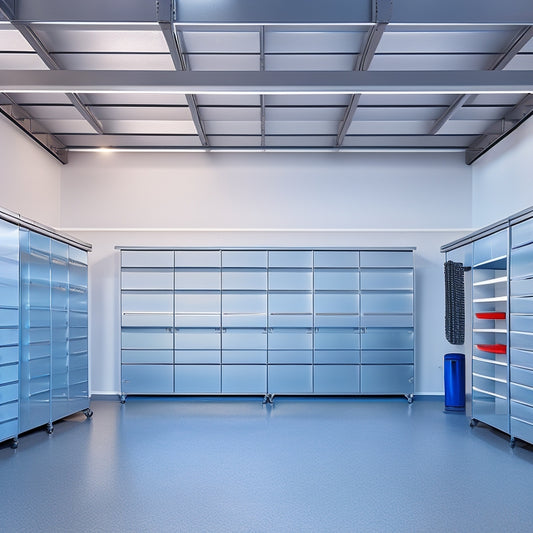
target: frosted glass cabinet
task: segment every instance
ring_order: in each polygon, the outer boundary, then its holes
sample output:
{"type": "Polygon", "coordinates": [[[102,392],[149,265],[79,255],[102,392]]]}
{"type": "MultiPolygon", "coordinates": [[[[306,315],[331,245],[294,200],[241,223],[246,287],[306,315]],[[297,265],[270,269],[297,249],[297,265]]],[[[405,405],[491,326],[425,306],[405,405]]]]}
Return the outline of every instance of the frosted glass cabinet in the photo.
{"type": "Polygon", "coordinates": [[[298,249],[160,249],[121,248],[122,400],[129,394],[184,394],[263,395],[270,399],[277,394],[314,395],[405,394],[411,402],[414,391],[414,280],[413,249],[362,250],[298,249]]]}
{"type": "Polygon", "coordinates": [[[18,435],[40,426],[46,426],[49,433],[53,431],[53,422],[81,410],[89,417],[92,413],[89,407],[88,364],[87,257],[90,246],[58,234],[31,221],[0,211],[0,441],[11,439],[16,447],[18,435]]]}

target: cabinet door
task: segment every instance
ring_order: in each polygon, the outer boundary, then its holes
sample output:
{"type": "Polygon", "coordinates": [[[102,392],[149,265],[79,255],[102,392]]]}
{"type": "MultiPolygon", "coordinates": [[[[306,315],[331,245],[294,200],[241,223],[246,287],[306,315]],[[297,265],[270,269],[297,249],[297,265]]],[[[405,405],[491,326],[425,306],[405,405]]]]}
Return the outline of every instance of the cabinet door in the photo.
{"type": "Polygon", "coordinates": [[[122,365],[122,389],[125,394],[173,393],[173,365],[122,365]]]}
{"type": "Polygon", "coordinates": [[[281,393],[289,394],[308,393],[312,393],[313,389],[312,365],[268,365],[268,392],[272,394],[281,393]]]}
{"type": "Polygon", "coordinates": [[[266,393],[266,365],[246,365],[237,364],[233,365],[222,365],[222,393],[249,394],[262,394],[266,393]]]}
{"type": "Polygon", "coordinates": [[[221,393],[221,365],[175,365],[175,393],[202,394],[221,393]]]}
{"type": "Polygon", "coordinates": [[[361,365],[361,392],[371,394],[412,394],[414,391],[414,369],[413,365],[361,365]]]}
{"type": "Polygon", "coordinates": [[[359,365],[314,365],[314,394],[353,394],[358,393],[360,389],[359,384],[359,365]]]}
{"type": "Polygon", "coordinates": [[[174,265],[174,251],[165,251],[145,250],[137,251],[123,250],[121,253],[121,263],[123,267],[145,267],[149,268],[154,267],[161,267],[172,268],[174,265]]]}

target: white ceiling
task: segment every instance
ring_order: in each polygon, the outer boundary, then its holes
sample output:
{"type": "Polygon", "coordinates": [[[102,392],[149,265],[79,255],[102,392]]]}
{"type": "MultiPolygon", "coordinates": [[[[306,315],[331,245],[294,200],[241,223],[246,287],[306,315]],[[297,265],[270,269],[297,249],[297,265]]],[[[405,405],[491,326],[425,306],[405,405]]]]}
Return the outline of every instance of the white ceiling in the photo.
{"type": "MultiPolygon", "coordinates": [[[[68,149],[107,148],[230,149],[428,149],[467,150],[482,143],[480,136],[490,140],[495,123],[507,117],[518,103],[523,117],[531,111],[531,100],[524,102],[527,92],[473,96],[446,116],[452,104],[462,94],[363,94],[354,103],[351,94],[199,94],[188,97],[182,94],[120,93],[77,93],[78,107],[67,94],[39,92],[4,92],[3,105],[11,103],[38,122],[41,130],[49,132],[68,149]],[[101,131],[97,131],[80,110],[80,104],[93,116],[101,131]]],[[[371,23],[285,24],[273,23],[251,24],[236,23],[211,24],[176,21],[169,25],[177,45],[174,50],[169,45],[161,25],[155,20],[126,24],[114,19],[106,24],[99,20],[92,21],[85,11],[77,22],[46,20],[21,21],[10,15],[5,0],[0,2],[5,21],[0,21],[0,71],[15,70],[48,70],[50,66],[43,54],[53,61],[57,69],[111,71],[173,71],[179,69],[210,72],[231,71],[351,71],[361,69],[359,62],[369,44],[377,47],[367,53],[368,71],[453,71],[460,82],[462,71],[498,70],[533,71],[533,43],[531,27],[523,23],[408,24],[383,23],[381,37],[372,41],[370,34],[377,26],[371,23]],[[503,57],[506,65],[502,68],[494,65],[503,57]],[[35,37],[28,42],[27,30],[35,37]],[[512,48],[521,35],[519,46],[512,48]]],[[[35,1],[21,2],[21,11],[35,9],[35,1]]],[[[137,5],[142,0],[129,0],[137,5]]]]}

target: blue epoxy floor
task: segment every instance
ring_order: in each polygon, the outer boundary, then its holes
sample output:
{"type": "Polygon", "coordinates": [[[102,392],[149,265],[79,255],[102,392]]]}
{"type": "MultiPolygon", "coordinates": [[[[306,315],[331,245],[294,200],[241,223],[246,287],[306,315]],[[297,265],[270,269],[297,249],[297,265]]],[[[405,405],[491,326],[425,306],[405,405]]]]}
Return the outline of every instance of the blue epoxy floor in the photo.
{"type": "Polygon", "coordinates": [[[89,422],[81,413],[56,424],[53,436],[41,430],[21,437],[18,451],[0,444],[0,532],[292,532],[528,532],[533,530],[533,447],[520,443],[510,449],[507,437],[482,425],[471,429],[464,414],[444,414],[442,400],[416,400],[411,406],[403,399],[295,399],[279,397],[273,406],[261,404],[261,399],[178,399],[129,398],[125,406],[113,401],[92,401],[94,416],[89,422]]]}

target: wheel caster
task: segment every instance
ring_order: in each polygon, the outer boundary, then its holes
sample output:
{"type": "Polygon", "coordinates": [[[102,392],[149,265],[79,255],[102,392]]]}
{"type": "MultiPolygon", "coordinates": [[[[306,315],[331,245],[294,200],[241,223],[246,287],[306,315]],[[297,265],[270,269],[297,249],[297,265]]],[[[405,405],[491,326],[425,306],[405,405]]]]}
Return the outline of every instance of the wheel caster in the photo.
{"type": "Polygon", "coordinates": [[[46,430],[49,436],[50,435],[52,434],[54,430],[54,426],[52,424],[48,424],[47,423],[46,430]]]}
{"type": "Polygon", "coordinates": [[[125,404],[126,402],[126,396],[123,394],[121,394],[120,397],[120,402],[121,404],[125,404]]]}
{"type": "Polygon", "coordinates": [[[11,445],[9,446],[13,449],[17,449],[18,447],[18,439],[13,439],[11,445]]]}
{"type": "Polygon", "coordinates": [[[509,446],[512,448],[514,448],[516,444],[516,439],[513,437],[511,437],[509,442],[509,446]]]}
{"type": "Polygon", "coordinates": [[[412,404],[414,400],[414,396],[413,394],[410,394],[406,395],[406,396],[408,403],[408,404],[412,404]]]}
{"type": "Polygon", "coordinates": [[[475,419],[471,419],[470,422],[470,427],[472,428],[477,426],[478,425],[478,421],[475,419]]]}
{"type": "Polygon", "coordinates": [[[274,396],[275,395],[268,393],[270,394],[265,394],[264,398],[262,403],[265,404],[273,404],[274,396]]]}
{"type": "Polygon", "coordinates": [[[82,411],[83,413],[86,417],[88,419],[92,417],[94,413],[93,412],[90,408],[87,408],[82,411]]]}

